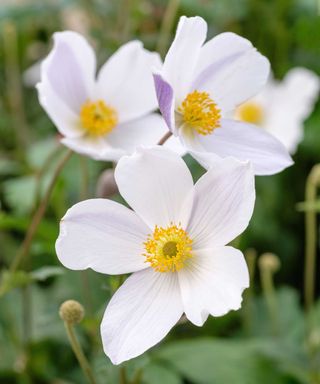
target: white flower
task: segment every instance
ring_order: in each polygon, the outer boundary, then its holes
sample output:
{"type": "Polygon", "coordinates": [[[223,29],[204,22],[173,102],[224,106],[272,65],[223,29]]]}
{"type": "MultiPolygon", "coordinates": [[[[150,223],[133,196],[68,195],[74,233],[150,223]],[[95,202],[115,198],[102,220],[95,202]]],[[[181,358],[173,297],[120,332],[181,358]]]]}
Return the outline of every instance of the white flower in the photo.
{"type": "Polygon", "coordinates": [[[63,136],[62,143],[75,151],[99,160],[108,160],[117,161],[122,155],[132,153],[137,145],[152,145],[157,143],[167,130],[162,118],[157,114],[151,113],[157,106],[151,70],[151,65],[162,65],[158,54],[146,51],[140,42],[132,41],[122,46],[101,68],[96,79],[96,58],[93,50],[82,36],[74,32],[67,31],[54,34],[54,46],[51,52],[42,64],[41,73],[41,81],[38,85],[39,98],[42,105],[63,136]]]}
{"type": "Polygon", "coordinates": [[[249,285],[248,271],[242,252],[226,245],[246,228],[251,217],[255,201],[254,178],[250,164],[239,162],[230,158],[221,160],[193,185],[192,175],[183,160],[173,152],[159,146],[149,149],[140,149],[133,156],[123,156],[116,167],[115,176],[120,193],[134,211],[108,199],[94,199],[81,202],[72,207],[61,221],[60,232],[56,245],[57,254],[62,264],[71,269],[78,270],[90,268],[98,272],[109,274],[133,273],[114,295],[107,307],[101,326],[102,338],[105,352],[116,365],[141,354],[164,338],[184,313],[191,322],[201,327],[209,315],[220,316],[240,308],[242,291],[249,285]]]}
{"type": "Polygon", "coordinates": [[[319,77],[312,72],[304,68],[294,68],[287,73],[283,81],[279,82],[271,78],[264,89],[256,96],[237,108],[234,118],[252,123],[257,124],[276,137],[284,144],[290,153],[294,153],[303,137],[303,122],[310,114],[318,97],[320,84],[319,77]]]}
{"type": "Polygon", "coordinates": [[[160,110],[170,130],[179,137],[182,143],[197,160],[207,168],[219,157],[226,157],[231,156],[243,161],[251,160],[255,173],[260,175],[276,173],[291,165],[292,161],[283,145],[271,135],[252,125],[227,118],[236,107],[256,94],[260,90],[267,80],[270,66],[268,60],[258,52],[249,41],[233,33],[223,33],[215,37],[204,44],[207,32],[207,24],[201,17],[186,18],[182,17],[179,22],[175,38],[167,54],[162,68],[154,71],[154,78],[160,110]]]}

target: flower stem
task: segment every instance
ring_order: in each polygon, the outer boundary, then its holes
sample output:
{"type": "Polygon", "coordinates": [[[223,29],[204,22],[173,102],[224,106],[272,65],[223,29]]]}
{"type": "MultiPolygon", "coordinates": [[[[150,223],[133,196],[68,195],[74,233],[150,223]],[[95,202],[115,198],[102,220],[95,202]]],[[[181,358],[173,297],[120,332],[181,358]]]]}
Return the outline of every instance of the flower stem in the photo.
{"type": "Polygon", "coordinates": [[[30,225],[21,246],[12,263],[9,269],[11,273],[12,272],[16,271],[18,267],[24,258],[28,255],[31,244],[38,227],[42,219],[45,212],[57,180],[59,176],[65,165],[71,156],[73,152],[70,150],[68,150],[65,155],[58,164],[47,190],[40,204],[33,217],[30,225]]]}
{"type": "Polygon", "coordinates": [[[44,176],[54,160],[62,148],[61,145],[59,145],[55,147],[52,151],[47,157],[44,162],[41,168],[38,172],[36,176],[36,184],[35,201],[34,206],[36,207],[39,203],[41,196],[41,191],[42,183],[44,176]]]}
{"type": "Polygon", "coordinates": [[[278,260],[277,256],[271,253],[266,253],[260,256],[259,261],[260,274],[262,287],[266,302],[270,318],[272,329],[273,334],[277,335],[279,329],[278,312],[277,302],[273,279],[273,274],[279,269],[280,265],[279,258],[278,260]]]}
{"type": "Polygon", "coordinates": [[[30,136],[27,124],[23,98],[21,79],[21,71],[19,67],[18,36],[16,25],[11,21],[6,21],[3,26],[3,40],[5,72],[7,93],[9,105],[13,122],[13,127],[15,131],[17,142],[17,147],[19,151],[23,151],[26,147],[30,136]]]}
{"type": "Polygon", "coordinates": [[[157,51],[161,54],[159,55],[163,56],[166,50],[168,43],[168,42],[173,25],[179,6],[180,0],[169,0],[169,2],[165,11],[165,12],[161,26],[160,33],[157,45],[157,51]]]}
{"type": "Polygon", "coordinates": [[[246,261],[248,266],[250,282],[250,286],[246,290],[244,293],[243,317],[244,325],[245,328],[248,334],[249,333],[252,325],[252,321],[253,301],[253,296],[254,280],[256,267],[256,263],[257,253],[255,249],[251,248],[244,253],[246,261]]]}
{"type": "Polygon", "coordinates": [[[68,337],[70,343],[73,351],[76,357],[83,372],[87,379],[90,384],[96,384],[96,382],[94,377],[89,363],[84,354],[80,344],[75,334],[73,326],[74,325],[67,321],[64,321],[64,323],[68,337]]]}
{"type": "MultiPolygon", "coordinates": [[[[316,234],[317,230],[316,215],[316,211],[312,209],[305,211],[305,264],[304,283],[305,305],[306,311],[310,310],[314,302],[315,274],[316,252],[317,238],[316,234]]],[[[306,203],[310,205],[316,201],[317,192],[317,188],[320,182],[320,164],[316,164],[312,169],[306,181],[305,196],[306,203]]]]}
{"type": "Polygon", "coordinates": [[[121,366],[120,368],[119,375],[120,376],[119,379],[119,383],[122,384],[128,384],[127,376],[125,366],[121,366]]]}
{"type": "Polygon", "coordinates": [[[84,200],[88,198],[89,192],[89,174],[87,158],[83,157],[85,156],[80,155],[79,157],[81,176],[81,180],[80,196],[80,200],[84,200]]]}
{"type": "Polygon", "coordinates": [[[169,131],[159,140],[158,145],[162,145],[172,136],[172,132],[169,131]]]}

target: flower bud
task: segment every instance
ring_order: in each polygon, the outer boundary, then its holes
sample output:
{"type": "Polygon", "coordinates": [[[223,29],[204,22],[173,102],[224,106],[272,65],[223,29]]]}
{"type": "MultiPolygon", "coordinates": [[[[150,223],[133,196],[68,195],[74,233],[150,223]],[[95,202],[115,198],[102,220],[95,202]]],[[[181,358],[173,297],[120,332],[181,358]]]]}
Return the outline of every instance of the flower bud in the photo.
{"type": "Polygon", "coordinates": [[[280,264],[281,266],[280,260],[275,254],[271,253],[265,253],[261,255],[259,259],[259,264],[260,268],[267,270],[269,270],[274,273],[275,272],[277,272],[280,268],[280,264]]]}
{"type": "Polygon", "coordinates": [[[59,310],[59,314],[62,320],[70,324],[76,324],[81,322],[84,316],[84,309],[82,305],[78,302],[74,300],[67,300],[61,305],[59,310]]]}
{"type": "Polygon", "coordinates": [[[118,192],[118,189],[115,181],[114,174],[114,170],[112,169],[106,169],[106,170],[102,172],[98,180],[96,190],[96,196],[102,198],[107,198],[112,196],[118,192]]]}

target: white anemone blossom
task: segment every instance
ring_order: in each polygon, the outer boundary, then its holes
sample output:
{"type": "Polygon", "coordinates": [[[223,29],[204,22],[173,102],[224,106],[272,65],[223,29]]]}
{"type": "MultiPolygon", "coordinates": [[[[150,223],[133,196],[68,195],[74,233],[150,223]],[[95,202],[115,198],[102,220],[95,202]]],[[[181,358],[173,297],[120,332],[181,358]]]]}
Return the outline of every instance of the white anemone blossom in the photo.
{"type": "Polygon", "coordinates": [[[226,244],[244,231],[252,215],[255,200],[254,175],[250,163],[240,162],[230,158],[221,160],[194,184],[191,173],[180,156],[169,150],[159,146],[151,148],[139,148],[133,155],[122,157],[116,168],[115,177],[120,193],[133,210],[113,201],[105,199],[93,199],[80,202],[69,209],[61,222],[60,233],[56,243],[56,252],[61,263],[68,268],[75,270],[91,269],[104,274],[132,274],[116,292],[107,306],[101,325],[101,332],[104,350],[115,365],[141,354],[160,341],[179,320],[183,314],[195,325],[202,326],[210,314],[214,316],[221,316],[232,310],[240,309],[243,290],[249,286],[248,270],[242,252],[226,244]]]}
{"type": "Polygon", "coordinates": [[[297,147],[303,136],[303,122],[311,113],[318,97],[320,84],[319,77],[311,71],[304,68],[297,67],[289,71],[281,82],[274,79],[270,78],[264,89],[256,96],[238,107],[235,113],[235,118],[244,121],[258,125],[279,139],[286,147],[290,153],[295,153],[297,147]]]}
{"type": "Polygon", "coordinates": [[[189,152],[204,166],[208,168],[220,157],[224,158],[230,156],[242,161],[251,160],[255,174],[264,175],[277,173],[292,164],[292,160],[283,145],[271,135],[251,124],[229,119],[236,107],[257,94],[266,83],[270,67],[268,60],[257,51],[248,40],[233,33],[223,33],[218,35],[204,44],[207,33],[207,24],[201,17],[188,18],[183,16],[180,20],[177,29],[175,38],[167,54],[162,68],[154,70],[154,79],[160,110],[171,132],[178,137],[189,152]]]}
{"type": "Polygon", "coordinates": [[[157,102],[151,70],[152,65],[161,65],[159,55],[145,50],[140,41],[133,41],[126,44],[116,51],[102,67],[96,77],[96,58],[93,50],[84,38],[75,32],[66,31],[54,33],[54,45],[52,50],[41,65],[41,82],[37,85],[40,103],[63,136],[61,142],[68,147],[75,151],[98,160],[106,160],[117,161],[122,155],[132,153],[137,145],[155,145],[168,129],[159,114],[150,113],[157,108],[157,102]]]}

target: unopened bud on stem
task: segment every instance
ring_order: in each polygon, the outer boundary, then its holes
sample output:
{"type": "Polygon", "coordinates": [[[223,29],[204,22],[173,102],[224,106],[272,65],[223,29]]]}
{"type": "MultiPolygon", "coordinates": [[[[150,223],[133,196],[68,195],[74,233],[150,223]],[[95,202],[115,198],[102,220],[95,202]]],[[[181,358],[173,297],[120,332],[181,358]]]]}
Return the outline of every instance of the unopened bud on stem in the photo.
{"type": "Polygon", "coordinates": [[[59,310],[59,314],[62,320],[69,324],[76,324],[81,322],[84,316],[84,309],[82,305],[78,302],[74,300],[67,300],[61,305],[59,310]]]}
{"type": "Polygon", "coordinates": [[[102,198],[107,198],[112,196],[118,192],[118,189],[115,181],[114,174],[114,170],[112,169],[105,169],[107,170],[103,171],[99,177],[97,184],[96,191],[96,196],[102,198]]]}
{"type": "Polygon", "coordinates": [[[281,264],[279,259],[275,254],[271,253],[266,253],[262,255],[261,255],[259,259],[259,264],[260,268],[267,270],[268,270],[273,273],[277,272],[280,268],[280,266],[281,264]]]}

